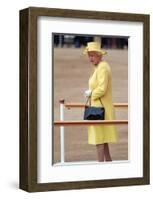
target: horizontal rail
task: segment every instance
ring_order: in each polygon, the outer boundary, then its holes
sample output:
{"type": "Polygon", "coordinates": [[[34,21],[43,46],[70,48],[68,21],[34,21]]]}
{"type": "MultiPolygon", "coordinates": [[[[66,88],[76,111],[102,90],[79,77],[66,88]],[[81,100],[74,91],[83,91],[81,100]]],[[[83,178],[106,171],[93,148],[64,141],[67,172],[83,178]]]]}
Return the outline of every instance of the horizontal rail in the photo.
{"type": "MultiPolygon", "coordinates": [[[[64,106],[69,109],[72,108],[80,108],[85,107],[85,104],[81,103],[64,103],[64,106]]],[[[118,107],[127,108],[128,107],[128,103],[114,103],[114,105],[113,103],[114,107],[118,107]]]]}
{"type": "Polygon", "coordinates": [[[104,125],[102,124],[107,125],[124,125],[128,124],[128,120],[86,120],[78,121],[74,120],[76,121],[55,121],[54,124],[56,126],[71,126],[84,125],[82,126],[89,125],[104,125]]]}

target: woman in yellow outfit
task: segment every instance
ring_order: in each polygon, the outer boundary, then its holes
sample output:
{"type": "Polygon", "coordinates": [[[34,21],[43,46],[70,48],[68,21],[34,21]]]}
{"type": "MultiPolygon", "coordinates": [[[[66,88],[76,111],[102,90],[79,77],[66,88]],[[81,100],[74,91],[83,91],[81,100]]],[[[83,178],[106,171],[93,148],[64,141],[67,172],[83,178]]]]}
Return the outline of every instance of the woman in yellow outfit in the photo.
{"type": "MultiPolygon", "coordinates": [[[[115,119],[114,109],[112,99],[112,83],[111,70],[109,64],[105,61],[103,61],[103,57],[107,52],[103,51],[100,46],[100,43],[94,42],[89,42],[86,47],[83,54],[87,54],[91,63],[92,63],[94,67],[94,71],[90,78],[89,79],[89,90],[85,91],[85,96],[91,98],[91,106],[98,107],[102,107],[102,105],[105,109],[105,120],[111,120],[115,119]]],[[[99,161],[112,161],[109,149],[108,143],[113,143],[117,141],[117,134],[116,127],[113,125],[97,125],[95,126],[89,126],[88,129],[88,143],[91,144],[96,145],[97,148],[98,158],[99,161]]]]}

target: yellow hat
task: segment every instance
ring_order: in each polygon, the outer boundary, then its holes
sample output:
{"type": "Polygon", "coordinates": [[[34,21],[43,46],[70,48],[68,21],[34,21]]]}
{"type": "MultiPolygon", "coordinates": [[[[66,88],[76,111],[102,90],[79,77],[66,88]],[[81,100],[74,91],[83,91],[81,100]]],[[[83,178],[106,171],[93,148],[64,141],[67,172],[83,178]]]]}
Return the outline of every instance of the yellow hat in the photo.
{"type": "Polygon", "coordinates": [[[107,52],[101,49],[101,47],[100,43],[96,42],[88,42],[87,45],[88,46],[84,49],[83,54],[86,54],[91,51],[95,51],[101,53],[103,55],[107,54],[107,52]]]}

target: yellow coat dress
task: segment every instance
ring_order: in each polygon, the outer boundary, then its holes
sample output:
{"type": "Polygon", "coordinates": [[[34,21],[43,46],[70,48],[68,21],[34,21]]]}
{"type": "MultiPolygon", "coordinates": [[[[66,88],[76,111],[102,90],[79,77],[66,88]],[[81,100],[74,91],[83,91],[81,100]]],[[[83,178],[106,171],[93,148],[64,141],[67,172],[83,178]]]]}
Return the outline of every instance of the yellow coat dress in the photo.
{"type": "MultiPolygon", "coordinates": [[[[91,101],[91,106],[100,107],[102,107],[102,103],[105,110],[105,120],[111,120],[115,119],[115,115],[114,110],[112,99],[112,82],[111,71],[110,67],[108,63],[104,61],[102,61],[95,67],[94,72],[89,79],[89,89],[92,90],[91,101]],[[99,97],[101,99],[101,103],[99,99],[99,97]]],[[[88,143],[94,145],[106,143],[112,143],[117,141],[117,131],[115,125],[96,125],[92,126],[88,126],[88,143]]]]}

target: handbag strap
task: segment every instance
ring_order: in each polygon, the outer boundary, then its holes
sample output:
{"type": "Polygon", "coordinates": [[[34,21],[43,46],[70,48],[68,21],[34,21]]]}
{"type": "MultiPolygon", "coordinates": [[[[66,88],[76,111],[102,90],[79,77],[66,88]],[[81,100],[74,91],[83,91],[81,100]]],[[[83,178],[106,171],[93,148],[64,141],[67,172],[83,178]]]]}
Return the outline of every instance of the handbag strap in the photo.
{"type": "MultiPolygon", "coordinates": [[[[87,99],[86,104],[85,102],[85,107],[87,104],[89,100],[89,104],[91,107],[91,97],[90,95],[87,99]]],[[[103,106],[101,99],[99,98],[100,101],[102,106],[103,106]]],[[[92,91],[91,94],[92,96],[92,91]]]]}
{"type": "Polygon", "coordinates": [[[89,104],[91,106],[91,100],[90,97],[88,97],[85,104],[85,107],[87,105],[88,101],[89,101],[89,104]],[[90,100],[90,101],[89,101],[90,100]]]}

